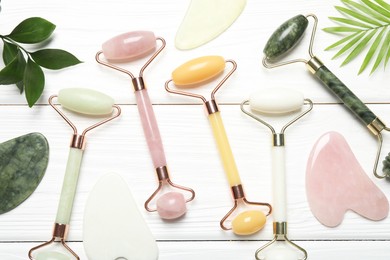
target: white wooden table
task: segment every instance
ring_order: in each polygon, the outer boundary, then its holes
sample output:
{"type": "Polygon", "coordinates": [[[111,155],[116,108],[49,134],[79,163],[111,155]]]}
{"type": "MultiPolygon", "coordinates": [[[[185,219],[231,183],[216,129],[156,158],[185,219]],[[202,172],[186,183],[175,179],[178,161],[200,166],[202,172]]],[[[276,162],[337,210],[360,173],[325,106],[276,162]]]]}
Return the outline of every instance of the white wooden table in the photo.
{"type": "MultiPolygon", "coordinates": [[[[61,71],[45,71],[46,85],[43,95],[34,108],[30,109],[15,86],[0,86],[0,138],[4,141],[29,132],[42,132],[50,142],[50,162],[45,176],[37,189],[29,199],[16,209],[0,216],[0,260],[26,259],[30,248],[50,238],[65,167],[71,131],[46,102],[48,97],[66,87],[84,87],[93,88],[112,96],[124,111],[120,119],[90,133],[81,172],[68,240],[72,248],[85,260],[82,242],[82,223],[84,206],[90,190],[99,178],[108,172],[116,172],[126,180],[139,207],[158,243],[161,260],[202,259],[254,259],[255,250],[272,238],[272,216],[263,231],[248,237],[241,237],[220,229],[219,221],[232,205],[230,189],[226,180],[209,124],[199,102],[187,98],[169,95],[162,87],[173,69],[187,60],[204,55],[220,55],[237,61],[238,69],[217,95],[225,125],[248,199],[271,202],[270,136],[267,129],[242,114],[238,105],[253,92],[266,87],[281,86],[301,91],[315,102],[313,112],[286,131],[289,237],[308,250],[309,259],[319,260],[338,259],[390,259],[390,218],[374,223],[352,212],[347,213],[342,224],[335,228],[324,227],[313,216],[308,205],[305,190],[305,170],[309,153],[316,140],[325,132],[336,131],[344,135],[367,174],[390,197],[390,183],[375,178],[371,172],[376,150],[376,139],[318,82],[300,64],[273,70],[265,70],[261,64],[263,46],[274,29],[287,19],[298,14],[316,13],[321,28],[333,25],[326,17],[339,15],[333,6],[340,5],[339,1],[278,0],[270,1],[248,0],[245,10],[236,22],[218,38],[199,48],[189,51],[178,51],[174,46],[175,34],[190,1],[166,0],[73,0],[61,1],[39,0],[2,0],[0,18],[0,34],[7,34],[23,19],[34,16],[40,16],[58,25],[49,47],[66,49],[82,60],[83,64],[61,71]],[[189,209],[185,217],[175,222],[164,222],[155,214],[146,212],[143,207],[144,202],[157,185],[154,171],[142,131],[131,84],[127,77],[97,64],[94,57],[102,42],[118,34],[136,30],[151,30],[168,41],[166,49],[146,71],[145,78],[159,124],[173,181],[194,188],[197,199],[188,205],[189,209]]],[[[366,73],[356,76],[361,61],[354,61],[349,65],[339,69],[340,60],[330,60],[334,53],[323,51],[325,47],[336,41],[337,37],[318,30],[314,51],[384,122],[390,122],[389,68],[370,76],[366,73]]],[[[304,41],[292,55],[306,54],[308,36],[304,41]]],[[[135,72],[143,62],[139,61],[126,65],[135,72]]],[[[385,134],[384,152],[390,150],[389,134],[385,134]]],[[[93,120],[77,120],[78,124],[86,125],[93,120]]]]}

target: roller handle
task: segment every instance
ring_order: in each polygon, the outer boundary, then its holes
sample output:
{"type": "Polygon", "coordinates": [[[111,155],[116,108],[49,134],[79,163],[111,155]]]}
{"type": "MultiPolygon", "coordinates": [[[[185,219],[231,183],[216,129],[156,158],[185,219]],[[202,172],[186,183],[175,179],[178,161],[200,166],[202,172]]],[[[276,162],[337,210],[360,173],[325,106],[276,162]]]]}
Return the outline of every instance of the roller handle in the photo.
{"type": "Polygon", "coordinates": [[[314,75],[330,89],[344,104],[347,108],[351,111],[366,125],[368,125],[378,117],[343,83],[325,66],[321,66],[315,73],[314,75]]]}
{"type": "Polygon", "coordinates": [[[209,120],[211,124],[213,132],[221,158],[225,172],[227,176],[229,183],[230,187],[236,186],[241,184],[241,182],[237,167],[234,158],[228,139],[226,133],[220,113],[221,112],[217,112],[209,115],[209,120]]]}
{"type": "Polygon", "coordinates": [[[285,146],[274,146],[272,149],[272,173],[273,195],[273,217],[275,222],[287,222],[287,211],[286,188],[285,163],[285,146]]]}
{"type": "Polygon", "coordinates": [[[148,93],[146,89],[141,89],[143,90],[135,91],[136,100],[139,113],[144,133],[148,146],[153,162],[155,168],[162,167],[167,165],[166,160],[165,154],[159,130],[151,102],[148,93]]]}
{"type": "Polygon", "coordinates": [[[83,149],[74,148],[70,148],[63,184],[62,188],[61,195],[58,207],[56,219],[56,223],[68,225],[70,223],[70,219],[72,211],[74,199],[77,187],[78,180],[82,159],[83,153],[83,149]]]}

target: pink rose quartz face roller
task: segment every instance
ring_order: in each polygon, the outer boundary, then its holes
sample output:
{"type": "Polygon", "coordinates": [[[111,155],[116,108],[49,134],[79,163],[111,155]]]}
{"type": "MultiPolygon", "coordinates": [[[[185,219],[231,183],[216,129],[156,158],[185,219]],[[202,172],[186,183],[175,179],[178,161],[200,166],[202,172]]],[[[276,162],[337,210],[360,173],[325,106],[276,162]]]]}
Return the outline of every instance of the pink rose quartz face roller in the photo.
{"type": "Polygon", "coordinates": [[[164,39],[160,37],[156,38],[153,32],[147,31],[134,31],[119,35],[102,44],[102,50],[96,54],[96,59],[98,63],[126,74],[131,77],[136,97],[137,105],[145,136],[159,182],[159,186],[147,200],[144,205],[147,211],[152,212],[157,211],[162,219],[175,219],[184,215],[187,212],[186,203],[193,200],[195,196],[195,192],[189,188],[175,184],[171,181],[169,176],[165,154],[158,126],[150,99],[144,82],[143,75],[145,69],[156,57],[162,51],[166,44],[164,39]],[[143,57],[156,49],[156,40],[161,41],[162,45],[149,59],[141,69],[137,78],[129,71],[110,63],[124,62],[143,57]],[[107,61],[103,61],[100,57],[102,53],[107,61]],[[156,207],[151,207],[152,202],[156,204],[156,207]],[[183,191],[189,194],[186,198],[183,191]],[[157,198],[158,194],[162,195],[157,198]]]}
{"type": "Polygon", "coordinates": [[[219,56],[204,56],[187,62],[175,69],[172,74],[172,79],[165,82],[165,87],[168,92],[172,93],[201,99],[205,106],[208,116],[222,161],[225,172],[231,188],[234,200],[234,207],[221,219],[220,224],[221,228],[225,230],[233,230],[234,233],[240,235],[250,235],[262,229],[266,221],[266,217],[271,213],[272,209],[271,205],[267,203],[257,202],[250,202],[246,200],[237,168],[224,127],[215,98],[215,94],[236,69],[237,65],[233,60],[229,60],[225,61],[223,57],[219,56]],[[170,88],[168,83],[172,82],[178,87],[186,88],[204,83],[212,79],[224,71],[226,62],[231,63],[233,67],[214,89],[211,94],[211,100],[207,101],[204,96],[170,88]],[[253,206],[264,206],[269,208],[266,214],[258,209],[254,210],[241,210],[244,208],[253,208],[253,206]],[[242,212],[238,213],[238,209],[242,212]],[[231,221],[228,225],[226,224],[231,221]]]}
{"type": "Polygon", "coordinates": [[[389,203],[385,195],[374,183],[367,175],[354,155],[350,147],[344,137],[340,134],[336,132],[329,132],[322,135],[315,144],[310,154],[306,171],[306,191],[309,205],[313,214],[318,220],[322,224],[329,227],[335,227],[342,223],[345,214],[348,210],[352,210],[356,213],[368,219],[378,221],[387,217],[389,209],[389,203]]]}
{"type": "Polygon", "coordinates": [[[56,111],[69,125],[73,130],[73,135],[71,141],[69,154],[59,204],[52,237],[50,241],[46,242],[31,249],[28,254],[29,258],[33,260],[41,260],[62,259],[60,260],[81,259],[65,242],[68,231],[73,205],[74,198],[76,193],[78,178],[82,160],[83,153],[85,146],[85,137],[87,132],[112,120],[120,115],[121,111],[120,107],[114,104],[114,100],[110,97],[94,90],[81,88],[69,88],[60,90],[58,96],[54,95],[49,98],[49,103],[56,111]],[[91,116],[111,116],[87,128],[79,135],[76,127],[62,111],[53,103],[53,99],[57,98],[62,107],[74,112],[91,116]],[[61,252],[50,248],[42,249],[56,241],[60,241],[63,246],[68,252],[61,252]],[[115,108],[116,112],[112,112],[115,108]]]}
{"type": "Polygon", "coordinates": [[[254,93],[248,100],[241,103],[241,110],[247,115],[263,124],[271,130],[273,139],[272,160],[273,194],[273,212],[274,224],[273,222],[274,237],[271,241],[257,250],[255,254],[256,259],[276,260],[279,259],[297,259],[296,253],[287,247],[283,248],[275,243],[279,240],[284,240],[293,247],[299,250],[303,253],[304,257],[298,259],[307,259],[307,252],[301,247],[289,240],[287,236],[287,204],[285,166],[285,140],[284,135],[286,128],[301,118],[313,109],[313,102],[309,99],[304,99],[301,93],[289,89],[277,88],[273,88],[254,93]],[[249,104],[253,112],[265,113],[274,115],[292,113],[301,109],[304,104],[308,105],[309,107],[283,126],[280,133],[277,133],[271,125],[256,115],[246,110],[244,106],[249,104]],[[276,246],[269,248],[273,244],[276,246]],[[260,254],[265,253],[265,257],[260,254]]]}

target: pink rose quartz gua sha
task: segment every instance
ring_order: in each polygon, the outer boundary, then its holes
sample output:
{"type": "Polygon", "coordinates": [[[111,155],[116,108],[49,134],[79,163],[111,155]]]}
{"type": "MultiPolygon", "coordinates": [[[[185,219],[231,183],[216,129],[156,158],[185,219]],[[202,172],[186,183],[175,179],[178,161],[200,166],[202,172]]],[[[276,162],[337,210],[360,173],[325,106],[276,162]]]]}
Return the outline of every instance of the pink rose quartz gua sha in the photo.
{"type": "Polygon", "coordinates": [[[330,227],[338,226],[343,220],[346,211],[351,210],[368,219],[377,221],[383,219],[388,215],[389,205],[387,198],[383,193],[366,174],[354,155],[351,149],[343,136],[336,132],[328,132],[321,136],[316,143],[311,151],[307,165],[306,180],[306,190],[309,205],[313,214],[323,225],[330,227]]]}
{"type": "Polygon", "coordinates": [[[245,7],[247,0],[192,0],[185,16],[177,32],[175,40],[175,46],[181,50],[186,50],[196,48],[212,40],[229,28],[240,15],[245,7]]]}
{"type": "Polygon", "coordinates": [[[271,130],[273,143],[272,154],[273,209],[273,218],[274,238],[256,251],[255,256],[257,260],[300,259],[307,259],[307,254],[306,250],[289,240],[287,236],[287,202],[286,185],[285,162],[285,131],[288,127],[311,111],[313,107],[313,102],[309,99],[304,99],[301,93],[293,90],[281,88],[270,88],[258,92],[251,95],[250,99],[241,103],[241,108],[242,112],[266,126],[271,130]],[[273,126],[268,123],[255,114],[246,110],[244,107],[249,104],[252,111],[264,114],[279,115],[289,113],[295,113],[302,108],[305,104],[309,106],[307,109],[301,112],[283,126],[279,134],[276,132],[273,126]],[[296,252],[292,250],[293,248],[298,249],[303,258],[298,258],[296,252]],[[283,244],[277,240],[283,240],[288,243],[283,244]],[[290,248],[285,246],[290,244],[290,248]]]}
{"type": "Polygon", "coordinates": [[[52,107],[66,122],[73,130],[66,170],[63,182],[61,194],[52,236],[52,239],[31,249],[28,254],[29,258],[33,260],[48,260],[55,259],[66,260],[75,259],[79,260],[79,257],[65,242],[68,233],[74,200],[76,193],[78,180],[85,146],[85,137],[88,132],[118,117],[121,113],[120,107],[114,104],[114,100],[110,97],[100,92],[94,90],[82,88],[67,88],[60,91],[58,95],[54,95],[49,98],[49,103],[52,107]],[[86,128],[80,136],[76,127],[65,114],[52,101],[57,98],[62,107],[66,109],[80,114],[98,117],[108,116],[108,117],[86,128]],[[57,240],[59,240],[64,250],[59,251],[53,244],[57,240]],[[116,112],[113,112],[115,108],[116,112]]]}
{"type": "Polygon", "coordinates": [[[245,195],[238,171],[230,145],[227,136],[219,109],[215,99],[215,94],[236,69],[237,66],[234,60],[229,60],[225,61],[223,57],[219,56],[204,56],[189,61],[176,68],[172,73],[172,79],[165,82],[165,89],[170,93],[201,99],[205,106],[207,114],[222,161],[223,165],[234,199],[234,205],[230,211],[224,216],[220,222],[221,228],[225,230],[231,230],[238,235],[250,235],[260,230],[264,227],[266,221],[266,217],[271,213],[272,209],[271,205],[267,203],[246,201],[245,195]],[[224,72],[226,63],[232,63],[232,68],[213,90],[211,94],[211,100],[207,101],[205,97],[201,95],[176,89],[169,88],[169,84],[173,82],[177,88],[188,88],[195,86],[199,86],[207,81],[212,80],[218,75],[224,72]],[[268,207],[268,212],[264,213],[259,207],[268,207]]]}
{"type": "Polygon", "coordinates": [[[152,212],[157,211],[162,219],[176,219],[184,215],[187,212],[186,203],[194,199],[195,193],[192,189],[172,183],[169,176],[165,154],[158,126],[150,99],[143,78],[143,73],[146,68],[165,47],[165,40],[160,37],[155,37],[153,32],[147,31],[134,31],[119,35],[102,44],[102,50],[96,54],[96,59],[98,63],[126,74],[131,78],[135,93],[139,113],[145,136],[159,182],[159,186],[147,200],[144,205],[147,211],[152,212]],[[137,78],[129,71],[115,65],[110,62],[125,62],[140,58],[152,52],[156,49],[156,40],[161,41],[162,45],[149,59],[141,69],[137,78]],[[149,206],[161,192],[161,196],[156,201],[156,207],[149,206]],[[103,61],[100,57],[102,53],[107,61],[103,61]],[[189,196],[185,197],[182,191],[188,192],[189,196]]]}

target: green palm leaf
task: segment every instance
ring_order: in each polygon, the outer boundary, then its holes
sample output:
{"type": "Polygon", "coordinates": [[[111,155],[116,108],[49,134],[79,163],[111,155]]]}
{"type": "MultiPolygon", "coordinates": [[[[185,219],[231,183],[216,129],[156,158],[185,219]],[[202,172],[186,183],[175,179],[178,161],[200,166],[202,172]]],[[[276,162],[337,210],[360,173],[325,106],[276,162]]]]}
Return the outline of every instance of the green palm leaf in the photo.
{"type": "Polygon", "coordinates": [[[375,26],[381,26],[381,23],[374,19],[360,13],[353,10],[338,6],[334,7],[341,12],[354,18],[356,18],[364,22],[371,24],[375,26]]]}
{"type": "Polygon", "coordinates": [[[382,0],[373,0],[376,2],[381,6],[388,10],[390,10],[390,4],[389,4],[382,0]]]}
{"type": "Polygon", "coordinates": [[[363,33],[361,33],[357,35],[350,41],[345,45],[344,46],[338,53],[331,58],[334,59],[338,57],[347,51],[351,48],[366,34],[363,33]]]}
{"type": "Polygon", "coordinates": [[[382,44],[382,46],[380,50],[376,60],[370,73],[371,74],[375,71],[381,62],[382,60],[385,56],[388,48],[389,48],[390,40],[390,31],[388,31],[385,39],[382,44]]]}
{"type": "Polygon", "coordinates": [[[363,3],[367,5],[367,6],[354,2],[350,0],[341,0],[343,3],[352,7],[353,7],[359,11],[364,15],[369,15],[379,21],[381,21],[387,23],[390,21],[387,17],[390,17],[386,14],[386,10],[374,4],[368,0],[361,0],[363,3]]]}
{"type": "Polygon", "coordinates": [[[337,22],[347,24],[345,25],[350,25],[363,28],[372,29],[372,26],[368,25],[364,23],[362,23],[358,21],[348,19],[344,18],[334,17],[329,17],[329,19],[334,21],[337,22]]]}
{"type": "Polygon", "coordinates": [[[327,47],[325,50],[329,50],[334,48],[346,42],[347,41],[348,41],[358,35],[358,33],[355,33],[350,35],[346,37],[345,37],[333,44],[327,47]]]}
{"type": "Polygon", "coordinates": [[[367,68],[371,61],[375,61],[371,69],[370,75],[378,68],[382,61],[385,69],[390,57],[390,5],[383,0],[340,0],[346,7],[334,6],[344,17],[329,17],[330,20],[340,24],[340,26],[330,27],[322,29],[326,32],[340,35],[344,35],[342,39],[327,47],[325,50],[340,48],[333,58],[337,58],[343,54],[348,54],[340,66],[345,65],[361,54],[366,53],[358,73],[359,75],[367,68]]]}
{"type": "Polygon", "coordinates": [[[339,26],[337,27],[330,27],[324,28],[324,31],[332,33],[349,32],[361,32],[362,30],[362,29],[351,27],[343,26],[339,26]]]}
{"type": "Polygon", "coordinates": [[[386,56],[385,61],[384,67],[386,68],[388,62],[390,57],[390,42],[388,38],[387,41],[388,39],[387,43],[388,47],[386,56]]]}
{"type": "Polygon", "coordinates": [[[341,65],[342,66],[347,64],[348,63],[358,55],[364,48],[375,34],[376,32],[376,30],[374,30],[369,33],[369,34],[364,37],[362,41],[360,41],[357,45],[351,52],[343,62],[341,65]]]}
{"type": "MultiPolygon", "coordinates": [[[[368,0],[360,0],[363,2],[370,8],[380,14],[384,16],[385,17],[390,17],[390,12],[387,10],[373,3],[368,0]]],[[[386,21],[389,21],[389,19],[386,19],[386,21]]]]}
{"type": "Polygon", "coordinates": [[[382,40],[382,37],[386,29],[387,28],[383,28],[382,30],[376,38],[371,47],[367,53],[367,54],[359,70],[359,74],[364,71],[368,64],[371,60],[378,47],[382,40]]]}

